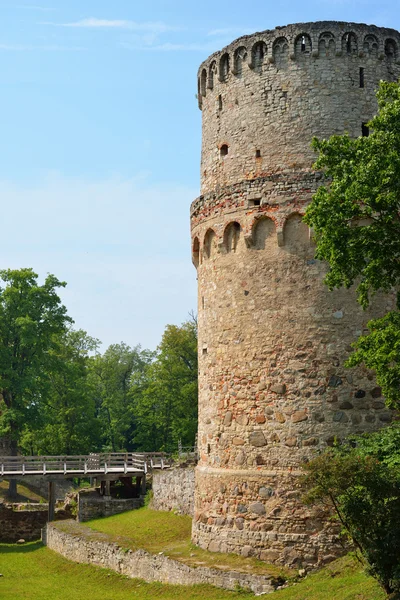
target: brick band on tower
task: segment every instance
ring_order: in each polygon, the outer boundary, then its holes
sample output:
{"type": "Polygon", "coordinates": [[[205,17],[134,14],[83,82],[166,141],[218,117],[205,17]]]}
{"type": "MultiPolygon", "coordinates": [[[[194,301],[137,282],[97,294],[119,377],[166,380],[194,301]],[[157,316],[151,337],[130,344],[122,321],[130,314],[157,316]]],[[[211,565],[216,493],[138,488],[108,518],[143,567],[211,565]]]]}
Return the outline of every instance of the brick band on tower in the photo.
{"type": "Polygon", "coordinates": [[[191,206],[193,261],[198,271],[199,375],[199,439],[200,461],[197,468],[193,542],[210,550],[258,556],[267,561],[292,565],[319,565],[341,553],[336,530],[321,511],[303,506],[299,484],[302,462],[347,434],[374,430],[392,419],[370,372],[362,368],[350,371],[343,368],[353,340],[364,331],[368,319],[386,312],[392,300],[380,297],[366,314],[355,302],[354,293],[342,289],[329,292],[323,282],[326,266],[315,259],[311,234],[301,218],[322,177],[311,169],[315,156],[310,146],[313,135],[324,138],[347,131],[352,136],[366,135],[366,124],[377,111],[375,92],[380,79],[393,81],[400,77],[400,34],[392,29],[342,22],[301,23],[240,38],[201,64],[198,77],[198,97],[203,116],[201,174],[202,194],[191,206]]]}

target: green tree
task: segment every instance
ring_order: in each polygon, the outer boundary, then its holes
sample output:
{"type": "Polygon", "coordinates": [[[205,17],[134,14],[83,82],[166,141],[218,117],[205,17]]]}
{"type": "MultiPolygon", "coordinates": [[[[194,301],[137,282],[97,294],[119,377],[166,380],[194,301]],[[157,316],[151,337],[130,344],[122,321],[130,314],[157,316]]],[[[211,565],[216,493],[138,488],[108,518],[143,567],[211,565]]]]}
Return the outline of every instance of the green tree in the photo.
{"type": "Polygon", "coordinates": [[[134,422],[134,411],[133,402],[130,392],[132,377],[139,383],[143,377],[145,369],[152,359],[153,353],[147,350],[142,350],[139,345],[133,348],[124,343],[110,345],[103,355],[97,354],[91,359],[90,368],[90,380],[97,408],[98,417],[101,424],[103,448],[107,450],[118,451],[132,449],[131,439],[133,434],[134,422]]]}
{"type": "MultiPolygon", "coordinates": [[[[317,258],[327,261],[330,268],[325,280],[330,288],[356,285],[357,298],[363,309],[368,306],[371,299],[378,291],[397,294],[397,306],[381,318],[368,322],[369,333],[361,337],[353,344],[355,351],[347,362],[348,367],[362,363],[375,370],[377,382],[381,386],[387,402],[393,408],[400,408],[400,218],[400,83],[381,83],[377,96],[379,111],[369,124],[370,136],[353,139],[346,135],[332,137],[328,140],[313,139],[313,146],[320,154],[315,166],[326,174],[326,183],[319,188],[307,210],[305,221],[314,228],[317,245],[317,258]]],[[[371,572],[379,581],[387,593],[400,592],[400,527],[400,428],[395,425],[374,434],[357,438],[342,446],[330,449],[304,467],[309,471],[304,482],[309,486],[308,501],[324,500],[330,502],[343,526],[371,572]]]]}
{"type": "Polygon", "coordinates": [[[135,429],[133,440],[136,448],[142,450],[155,450],[173,451],[177,449],[178,441],[181,440],[184,446],[193,446],[197,429],[198,396],[197,347],[197,324],[195,320],[191,319],[180,326],[168,325],[165,330],[154,361],[147,369],[145,378],[139,382],[133,377],[131,392],[134,401],[135,429]]]}
{"type": "Polygon", "coordinates": [[[353,543],[359,558],[366,566],[371,575],[377,579],[387,594],[400,591],[400,426],[396,425],[379,432],[350,439],[347,443],[329,449],[305,466],[306,472],[304,483],[308,489],[305,499],[307,503],[324,502],[332,507],[343,527],[343,531],[353,543]]]}
{"type": "Polygon", "coordinates": [[[97,418],[95,401],[93,390],[88,377],[90,356],[98,347],[99,341],[90,337],[82,330],[70,330],[57,338],[51,353],[58,367],[48,373],[49,386],[47,396],[41,402],[39,406],[39,426],[35,428],[31,427],[30,423],[26,423],[21,445],[25,452],[35,454],[84,454],[98,449],[100,442],[100,422],[97,418]]]}
{"type": "Polygon", "coordinates": [[[314,229],[317,246],[316,257],[328,262],[330,268],[325,281],[331,289],[342,286],[349,287],[356,283],[358,300],[365,309],[377,291],[397,293],[397,307],[383,318],[368,323],[370,334],[360,338],[355,345],[356,351],[348,363],[352,366],[363,362],[367,367],[375,370],[377,381],[382,388],[389,405],[400,408],[400,296],[399,292],[400,272],[400,83],[381,83],[378,96],[379,113],[369,122],[370,136],[353,139],[346,135],[332,137],[328,140],[313,139],[313,147],[320,153],[315,168],[324,171],[328,181],[319,188],[307,210],[305,220],[314,229]]]}
{"type": "MultiPolygon", "coordinates": [[[[0,275],[3,285],[0,290],[0,436],[9,438],[11,455],[16,455],[22,432],[27,422],[34,423],[38,417],[40,403],[49,395],[49,374],[59,369],[59,361],[55,360],[53,351],[55,347],[57,336],[65,333],[72,320],[67,316],[66,309],[62,304],[56,290],[66,285],[53,275],[48,275],[43,285],[38,285],[36,273],[31,269],[0,271],[0,275]]],[[[16,486],[10,482],[10,496],[15,495],[16,486]]]]}

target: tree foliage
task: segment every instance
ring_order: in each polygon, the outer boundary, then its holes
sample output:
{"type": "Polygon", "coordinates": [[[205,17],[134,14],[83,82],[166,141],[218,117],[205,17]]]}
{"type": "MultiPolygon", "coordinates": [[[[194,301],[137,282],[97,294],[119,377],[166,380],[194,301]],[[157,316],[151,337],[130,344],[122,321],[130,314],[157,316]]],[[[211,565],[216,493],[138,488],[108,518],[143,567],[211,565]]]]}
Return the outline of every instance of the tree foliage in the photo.
{"type": "Polygon", "coordinates": [[[101,355],[98,341],[83,331],[71,329],[71,321],[55,290],[65,285],[52,275],[48,276],[42,286],[38,284],[36,274],[30,269],[0,271],[4,285],[0,290],[0,436],[9,440],[13,455],[20,451],[29,454],[80,454],[96,451],[168,450],[175,451],[179,440],[185,445],[193,445],[197,428],[197,332],[195,320],[191,320],[181,326],[168,325],[156,353],[137,346],[132,348],[125,343],[113,344],[101,355]]]}
{"type": "Polygon", "coordinates": [[[368,571],[378,580],[387,593],[400,592],[400,425],[395,425],[376,433],[365,435],[350,439],[343,445],[330,448],[305,466],[306,472],[304,483],[308,489],[305,500],[310,503],[321,501],[329,503],[335,511],[344,531],[354,544],[359,556],[367,566],[368,571]]]}
{"type": "MultiPolygon", "coordinates": [[[[320,153],[315,167],[323,171],[328,181],[319,188],[307,210],[305,220],[314,229],[317,246],[316,256],[330,264],[326,282],[330,288],[355,285],[358,301],[364,309],[378,291],[397,294],[396,309],[389,311],[381,318],[368,322],[369,333],[361,337],[353,344],[355,351],[347,362],[348,367],[362,363],[374,370],[387,402],[393,408],[400,408],[400,115],[400,83],[381,83],[378,96],[379,112],[368,125],[371,131],[370,136],[353,139],[347,135],[334,136],[327,140],[313,139],[313,147],[320,153]]],[[[366,563],[371,574],[376,577],[387,593],[400,593],[400,426],[395,425],[375,433],[351,439],[342,445],[329,449],[305,466],[307,472],[305,483],[309,489],[306,499],[310,502],[327,500],[334,509],[345,530],[366,563]]]]}
{"type": "Polygon", "coordinates": [[[330,268],[325,281],[331,289],[342,286],[349,287],[356,283],[358,300],[365,309],[374,294],[379,291],[387,293],[393,290],[397,293],[397,308],[381,319],[368,323],[370,333],[357,341],[355,353],[348,364],[353,365],[363,362],[367,367],[376,370],[376,378],[391,406],[400,407],[399,395],[400,369],[400,217],[400,83],[381,82],[378,94],[379,113],[368,124],[371,132],[368,137],[351,138],[347,135],[333,136],[328,140],[313,139],[313,146],[320,154],[314,168],[324,171],[328,181],[319,188],[307,210],[305,220],[314,229],[317,246],[316,257],[328,262],[330,268]]]}
{"type": "Polygon", "coordinates": [[[145,450],[151,444],[155,450],[176,451],[179,439],[184,446],[193,446],[197,429],[197,382],[198,378],[197,355],[197,325],[195,320],[191,319],[180,326],[168,325],[165,330],[154,361],[147,370],[145,381],[133,380],[132,395],[134,400],[135,430],[133,440],[135,445],[138,449],[145,450]]]}
{"type": "Polygon", "coordinates": [[[97,349],[99,342],[89,336],[82,330],[69,330],[64,334],[57,337],[51,352],[53,358],[58,368],[48,373],[49,384],[47,397],[41,399],[38,406],[39,418],[38,427],[33,427],[29,422],[25,426],[21,442],[21,449],[28,454],[82,454],[91,452],[99,448],[99,440],[101,432],[101,425],[96,412],[95,396],[88,376],[90,360],[90,354],[97,349]]]}
{"type": "Polygon", "coordinates": [[[62,364],[57,356],[57,336],[65,334],[71,321],[57,293],[57,288],[66,286],[53,275],[48,275],[43,285],[38,284],[36,274],[31,269],[1,271],[0,275],[3,285],[0,289],[0,388],[1,392],[0,411],[0,435],[8,437],[11,442],[11,450],[15,455],[24,426],[29,423],[33,426],[39,417],[39,406],[48,398],[50,391],[50,376],[60,370],[62,364]]]}
{"type": "Polygon", "coordinates": [[[101,447],[105,450],[117,451],[134,449],[132,442],[135,423],[134,404],[131,391],[132,381],[141,382],[145,376],[146,367],[150,364],[154,354],[147,350],[142,350],[139,345],[133,348],[124,343],[110,345],[103,355],[97,353],[91,360],[89,378],[97,409],[98,419],[101,424],[101,447]]]}

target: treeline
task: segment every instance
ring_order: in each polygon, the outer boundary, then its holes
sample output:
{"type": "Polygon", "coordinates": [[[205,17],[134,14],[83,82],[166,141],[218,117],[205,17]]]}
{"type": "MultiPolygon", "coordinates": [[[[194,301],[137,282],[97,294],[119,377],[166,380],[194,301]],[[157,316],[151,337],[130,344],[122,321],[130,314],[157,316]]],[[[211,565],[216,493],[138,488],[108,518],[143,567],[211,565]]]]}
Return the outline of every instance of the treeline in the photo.
{"type": "Polygon", "coordinates": [[[4,284],[0,292],[0,437],[7,440],[12,454],[19,452],[32,455],[65,454],[80,454],[98,451],[176,451],[179,439],[185,447],[194,445],[197,428],[197,326],[195,318],[191,317],[180,326],[168,325],[155,352],[121,343],[110,345],[104,353],[99,352],[100,342],[81,330],[72,330],[72,322],[57,294],[57,289],[65,285],[50,274],[43,285],[38,284],[36,274],[30,269],[0,271],[0,276],[4,284]]]}

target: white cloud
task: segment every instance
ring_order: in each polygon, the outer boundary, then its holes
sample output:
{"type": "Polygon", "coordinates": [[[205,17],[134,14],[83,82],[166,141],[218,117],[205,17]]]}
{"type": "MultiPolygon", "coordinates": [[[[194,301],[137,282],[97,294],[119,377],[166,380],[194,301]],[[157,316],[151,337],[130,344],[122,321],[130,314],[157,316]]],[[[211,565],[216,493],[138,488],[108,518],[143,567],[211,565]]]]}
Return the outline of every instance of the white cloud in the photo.
{"type": "Polygon", "coordinates": [[[176,31],[178,28],[170,26],[163,22],[137,22],[129,20],[115,20],[101,19],[92,17],[73,22],[65,23],[45,22],[41,24],[48,25],[71,28],[107,29],[120,29],[134,31],[161,33],[169,31],[176,31]]]}
{"type": "Polygon", "coordinates": [[[54,7],[49,7],[34,5],[18,5],[14,8],[22,9],[26,9],[38,11],[43,12],[52,12],[56,10],[54,7]]]}
{"type": "Polygon", "coordinates": [[[0,50],[7,51],[26,51],[30,49],[30,46],[28,46],[20,44],[0,44],[0,50]]]}
{"type": "Polygon", "coordinates": [[[37,45],[9,44],[0,44],[0,51],[19,52],[42,51],[74,51],[72,52],[88,50],[87,48],[80,46],[67,46],[54,44],[50,45],[37,45]]]}
{"type": "Polygon", "coordinates": [[[102,340],[105,345],[123,340],[132,345],[140,343],[145,347],[156,347],[166,323],[182,323],[191,309],[196,309],[196,274],[190,258],[189,206],[199,191],[173,183],[151,184],[145,173],[129,180],[116,176],[96,181],[68,178],[54,172],[35,185],[24,185],[8,181],[0,181],[0,195],[3,203],[1,268],[32,267],[43,278],[47,272],[54,273],[59,279],[67,281],[68,285],[61,295],[76,325],[102,340]]]}

